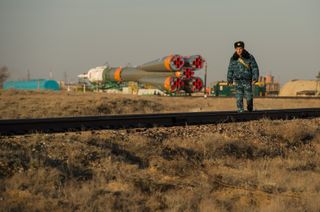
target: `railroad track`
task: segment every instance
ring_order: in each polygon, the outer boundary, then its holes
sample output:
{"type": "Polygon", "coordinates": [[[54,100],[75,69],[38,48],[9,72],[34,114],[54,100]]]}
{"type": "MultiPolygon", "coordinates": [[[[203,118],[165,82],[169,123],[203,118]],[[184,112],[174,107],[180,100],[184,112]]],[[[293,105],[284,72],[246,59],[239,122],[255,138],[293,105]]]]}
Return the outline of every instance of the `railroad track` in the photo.
{"type": "MultiPolygon", "coordinates": [[[[254,99],[276,99],[293,100],[320,100],[320,96],[313,96],[309,97],[305,96],[255,96],[254,99]]],[[[170,98],[174,97],[178,97],[195,98],[204,98],[204,96],[202,93],[201,95],[197,95],[189,96],[185,95],[169,96],[160,96],[163,97],[170,97],[170,98]]],[[[212,96],[210,95],[206,97],[208,98],[212,98],[231,99],[235,99],[235,97],[229,96],[212,96]]]]}
{"type": "Polygon", "coordinates": [[[285,120],[299,118],[311,118],[320,117],[320,108],[305,108],[301,109],[268,110],[239,113],[234,111],[212,112],[199,112],[177,113],[149,114],[123,115],[93,116],[52,118],[30,119],[16,119],[0,120],[0,135],[19,135],[33,133],[48,133],[74,131],[88,130],[107,129],[142,128],[146,128],[162,126],[176,126],[195,125],[212,124],[234,122],[241,122],[261,119],[264,118],[273,120],[277,119],[281,119],[285,120]]]}

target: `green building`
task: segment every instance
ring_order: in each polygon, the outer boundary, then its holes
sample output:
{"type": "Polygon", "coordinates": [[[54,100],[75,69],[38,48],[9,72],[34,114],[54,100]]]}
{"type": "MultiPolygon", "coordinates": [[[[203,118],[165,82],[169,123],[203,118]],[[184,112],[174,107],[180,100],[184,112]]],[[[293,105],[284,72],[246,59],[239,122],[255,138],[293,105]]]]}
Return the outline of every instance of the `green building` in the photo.
{"type": "MultiPolygon", "coordinates": [[[[227,82],[223,81],[218,81],[220,82],[215,83],[211,91],[211,94],[214,96],[227,96],[227,97],[231,96],[235,96],[235,86],[233,85],[228,85],[227,82]]],[[[265,96],[266,92],[266,86],[264,83],[258,82],[253,85],[253,95],[256,96],[265,96]]]]}

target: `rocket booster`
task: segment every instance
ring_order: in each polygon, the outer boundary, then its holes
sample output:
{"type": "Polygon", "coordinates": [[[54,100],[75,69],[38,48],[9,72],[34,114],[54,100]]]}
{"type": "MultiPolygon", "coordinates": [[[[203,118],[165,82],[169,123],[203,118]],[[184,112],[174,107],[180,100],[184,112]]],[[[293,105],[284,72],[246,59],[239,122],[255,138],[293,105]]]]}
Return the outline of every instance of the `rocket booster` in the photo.
{"type": "Polygon", "coordinates": [[[177,89],[181,87],[181,82],[180,78],[181,74],[180,72],[147,72],[143,70],[132,67],[126,67],[124,68],[120,67],[116,68],[112,68],[104,66],[95,68],[89,70],[87,74],[78,75],[79,78],[83,78],[87,79],[92,83],[102,83],[108,81],[114,81],[121,82],[126,81],[126,82],[130,81],[134,81],[147,84],[151,84],[160,89],[165,90],[169,92],[173,92],[177,91],[177,89]]]}
{"type": "Polygon", "coordinates": [[[197,77],[192,77],[191,79],[187,79],[183,81],[183,86],[184,84],[183,90],[188,93],[192,93],[201,91],[201,90],[203,87],[203,80],[202,82],[201,78],[197,77]]]}
{"type": "Polygon", "coordinates": [[[203,59],[201,55],[191,55],[193,56],[185,57],[184,60],[185,62],[183,67],[185,68],[189,68],[193,70],[198,70],[203,68],[205,60],[203,59]]]}
{"type": "Polygon", "coordinates": [[[183,57],[179,55],[170,55],[144,64],[137,67],[114,67],[102,66],[91,69],[85,74],[78,75],[78,77],[88,79],[92,83],[99,84],[108,81],[124,82],[133,81],[146,84],[150,84],[162,90],[164,90],[170,93],[183,90],[186,92],[191,93],[196,92],[201,90],[203,85],[202,80],[198,77],[194,77],[194,72],[202,68],[203,68],[204,60],[200,55],[195,55],[187,57],[183,57]]]}
{"type": "Polygon", "coordinates": [[[156,72],[164,72],[168,71],[170,72],[177,71],[181,70],[184,64],[184,61],[182,56],[178,55],[170,55],[172,56],[168,56],[152,61],[139,66],[139,68],[145,70],[145,71],[156,72]]]}

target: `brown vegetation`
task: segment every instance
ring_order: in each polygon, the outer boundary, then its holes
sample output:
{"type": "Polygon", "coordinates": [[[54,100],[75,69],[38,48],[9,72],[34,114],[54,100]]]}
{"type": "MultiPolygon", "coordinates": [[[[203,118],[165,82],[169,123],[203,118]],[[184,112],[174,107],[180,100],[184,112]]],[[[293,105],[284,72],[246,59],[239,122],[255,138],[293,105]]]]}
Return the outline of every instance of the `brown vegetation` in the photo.
{"type": "MultiPolygon", "coordinates": [[[[228,110],[235,110],[235,98],[208,98],[170,97],[144,96],[120,95],[101,93],[85,93],[36,91],[20,91],[10,90],[0,92],[0,119],[15,118],[28,118],[51,117],[90,115],[123,114],[138,113],[184,112],[215,111],[228,110]]],[[[320,107],[320,100],[316,99],[294,99],[290,100],[284,99],[255,99],[255,109],[259,110],[264,109],[298,108],[305,107],[320,107]]]]}
{"type": "MultiPolygon", "coordinates": [[[[50,210],[67,211],[151,211],[162,210],[185,211],[319,211],[320,185],[320,118],[307,120],[277,121],[264,120],[242,123],[145,129],[91,131],[74,133],[70,132],[55,134],[38,134],[10,137],[0,137],[0,208],[5,211],[46,211],[50,210]]],[[[196,111],[235,110],[235,100],[219,98],[180,98],[124,96],[99,93],[76,93],[21,91],[1,91],[0,96],[0,118],[15,118],[140,113],[148,113],[196,111]]],[[[295,100],[255,99],[256,109],[311,107],[320,107],[320,100],[295,100]]]]}
{"type": "Polygon", "coordinates": [[[319,211],[320,185],[320,118],[309,120],[275,121],[264,120],[241,123],[165,128],[92,131],[76,133],[44,134],[0,138],[0,201],[2,209],[9,211],[32,210],[45,211],[50,210],[79,211],[153,211],[158,210],[193,211],[319,211]]]}

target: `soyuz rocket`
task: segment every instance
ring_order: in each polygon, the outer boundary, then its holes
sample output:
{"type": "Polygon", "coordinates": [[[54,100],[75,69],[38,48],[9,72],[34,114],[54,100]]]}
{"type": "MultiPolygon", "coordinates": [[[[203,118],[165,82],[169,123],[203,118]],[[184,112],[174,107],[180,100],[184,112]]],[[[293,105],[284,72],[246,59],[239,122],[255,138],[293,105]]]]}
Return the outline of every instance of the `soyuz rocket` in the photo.
{"type": "Polygon", "coordinates": [[[200,91],[202,89],[203,85],[201,78],[194,76],[195,71],[197,71],[203,68],[205,61],[201,55],[195,55],[184,57],[180,55],[171,55],[134,67],[116,67],[102,66],[90,69],[87,73],[78,75],[79,78],[88,79],[90,83],[101,84],[108,81],[123,82],[133,81],[145,84],[149,84],[168,93],[181,92],[192,93],[200,91]]]}

